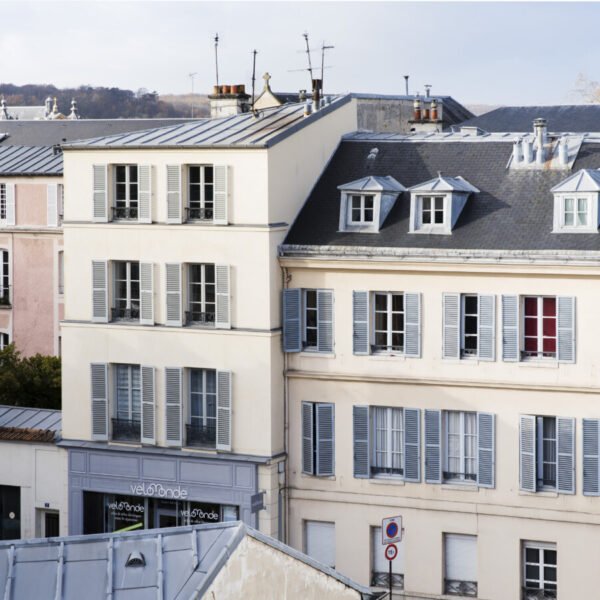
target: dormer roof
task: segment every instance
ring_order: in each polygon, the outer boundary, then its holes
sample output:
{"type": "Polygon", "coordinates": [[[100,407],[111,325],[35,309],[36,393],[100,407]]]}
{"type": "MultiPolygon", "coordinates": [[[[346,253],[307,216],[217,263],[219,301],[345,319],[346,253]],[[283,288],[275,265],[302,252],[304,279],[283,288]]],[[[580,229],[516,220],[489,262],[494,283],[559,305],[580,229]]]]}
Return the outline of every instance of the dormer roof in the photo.
{"type": "Polygon", "coordinates": [[[440,174],[435,178],[408,188],[410,192],[451,192],[474,193],[479,193],[479,189],[472,185],[461,176],[453,177],[449,177],[440,174]]]}
{"type": "Polygon", "coordinates": [[[600,192],[600,170],[592,169],[581,169],[549,190],[553,193],[595,192],[600,192]]]}
{"type": "Polygon", "coordinates": [[[387,192],[400,193],[408,190],[395,179],[390,176],[368,176],[339,186],[337,187],[341,191],[387,192]]]}

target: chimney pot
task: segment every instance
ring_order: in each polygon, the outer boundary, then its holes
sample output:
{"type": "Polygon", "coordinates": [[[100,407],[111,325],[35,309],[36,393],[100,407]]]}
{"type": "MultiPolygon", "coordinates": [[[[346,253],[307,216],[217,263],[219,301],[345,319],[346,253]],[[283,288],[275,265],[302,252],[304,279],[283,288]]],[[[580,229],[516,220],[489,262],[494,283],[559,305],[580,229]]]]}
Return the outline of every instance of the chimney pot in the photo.
{"type": "Polygon", "coordinates": [[[414,113],[412,118],[416,121],[420,121],[421,119],[421,101],[419,97],[416,97],[413,103],[414,113]]]}

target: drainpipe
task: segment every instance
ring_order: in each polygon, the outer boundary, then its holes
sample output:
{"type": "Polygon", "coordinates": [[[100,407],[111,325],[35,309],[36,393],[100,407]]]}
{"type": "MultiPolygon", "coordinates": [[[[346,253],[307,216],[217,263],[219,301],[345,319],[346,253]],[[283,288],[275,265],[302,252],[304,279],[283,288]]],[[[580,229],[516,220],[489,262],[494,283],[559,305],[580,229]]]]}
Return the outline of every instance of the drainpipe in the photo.
{"type": "MultiPolygon", "coordinates": [[[[283,351],[283,370],[284,386],[283,390],[284,396],[284,442],[285,464],[284,474],[285,478],[284,486],[282,490],[285,514],[284,523],[283,542],[289,545],[289,520],[290,516],[289,487],[290,466],[289,455],[289,383],[287,375],[288,367],[288,357],[287,352],[283,351]]],[[[282,290],[287,289],[290,278],[287,267],[282,267],[282,290]]],[[[283,350],[283,314],[282,317],[282,329],[281,336],[283,350]]]]}

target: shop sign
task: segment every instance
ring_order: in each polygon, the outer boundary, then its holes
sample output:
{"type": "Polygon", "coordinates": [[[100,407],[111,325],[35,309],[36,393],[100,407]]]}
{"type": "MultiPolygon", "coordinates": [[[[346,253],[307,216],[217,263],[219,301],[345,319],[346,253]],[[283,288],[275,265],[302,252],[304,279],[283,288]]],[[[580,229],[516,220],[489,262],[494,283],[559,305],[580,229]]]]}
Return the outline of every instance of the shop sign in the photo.
{"type": "Polygon", "coordinates": [[[144,483],[140,484],[131,484],[130,489],[132,494],[138,496],[156,497],[170,499],[176,499],[185,500],[188,496],[188,490],[179,486],[165,486],[160,483],[144,483]]]}
{"type": "Polygon", "coordinates": [[[252,495],[250,499],[251,509],[251,513],[255,513],[261,510],[264,510],[264,492],[259,492],[259,493],[252,495]]]}
{"type": "Polygon", "coordinates": [[[210,522],[219,522],[220,516],[216,506],[208,505],[199,505],[191,502],[189,509],[180,510],[181,517],[189,520],[190,524],[210,522]]]}

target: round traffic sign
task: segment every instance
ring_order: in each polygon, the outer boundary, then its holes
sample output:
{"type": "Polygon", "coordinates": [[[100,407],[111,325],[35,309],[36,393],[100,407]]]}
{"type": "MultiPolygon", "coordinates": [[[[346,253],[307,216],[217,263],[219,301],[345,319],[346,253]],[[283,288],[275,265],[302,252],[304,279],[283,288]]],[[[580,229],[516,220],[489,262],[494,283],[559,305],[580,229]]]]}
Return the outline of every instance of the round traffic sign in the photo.
{"type": "Polygon", "coordinates": [[[393,522],[389,522],[386,526],[386,536],[389,538],[394,538],[397,536],[398,532],[398,525],[396,522],[392,521],[393,522]]]}
{"type": "Polygon", "coordinates": [[[398,552],[397,547],[395,544],[390,544],[386,546],[385,551],[385,556],[387,560],[394,560],[396,557],[398,552]]]}

